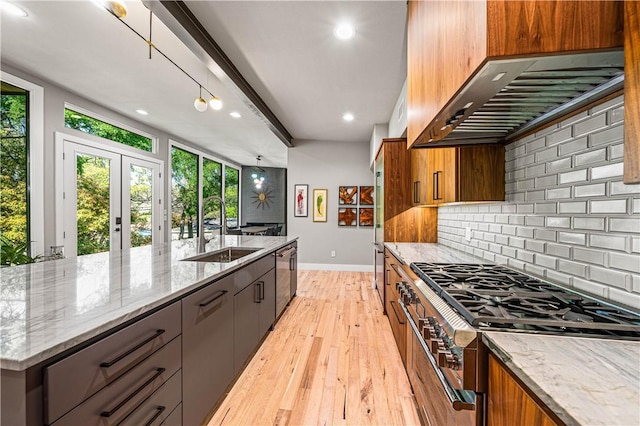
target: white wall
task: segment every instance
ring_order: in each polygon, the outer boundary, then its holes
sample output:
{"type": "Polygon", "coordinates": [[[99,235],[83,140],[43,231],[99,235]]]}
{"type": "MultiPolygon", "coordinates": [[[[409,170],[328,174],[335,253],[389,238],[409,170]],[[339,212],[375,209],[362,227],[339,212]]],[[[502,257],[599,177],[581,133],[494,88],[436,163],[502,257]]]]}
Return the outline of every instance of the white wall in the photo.
{"type": "Polygon", "coordinates": [[[507,146],[506,157],[506,202],[440,207],[438,213],[438,240],[442,244],[459,249],[499,264],[504,264],[544,278],[640,309],[640,184],[626,185],[622,183],[624,110],[623,97],[618,97],[507,146]],[[471,242],[464,239],[467,226],[472,230],[471,242]]]}
{"type": "Polygon", "coordinates": [[[398,138],[405,135],[407,127],[407,79],[405,81],[390,117],[388,125],[388,137],[393,138],[398,138]]]}
{"type": "Polygon", "coordinates": [[[372,135],[370,141],[370,160],[369,158],[370,169],[373,170],[376,155],[381,144],[382,140],[389,137],[388,125],[386,123],[382,124],[375,124],[373,130],[372,135]]]}
{"type": "Polygon", "coordinates": [[[369,142],[355,143],[295,140],[293,148],[288,149],[288,176],[287,183],[288,193],[293,194],[295,184],[309,184],[309,201],[314,188],[328,189],[328,221],[323,223],[313,222],[310,203],[308,217],[294,217],[294,197],[287,197],[288,236],[299,236],[299,263],[302,268],[373,271],[372,245],[374,238],[373,227],[338,227],[338,187],[346,185],[374,185],[373,175],[369,168],[369,142]],[[330,256],[332,249],[337,253],[335,259],[330,256]]]}

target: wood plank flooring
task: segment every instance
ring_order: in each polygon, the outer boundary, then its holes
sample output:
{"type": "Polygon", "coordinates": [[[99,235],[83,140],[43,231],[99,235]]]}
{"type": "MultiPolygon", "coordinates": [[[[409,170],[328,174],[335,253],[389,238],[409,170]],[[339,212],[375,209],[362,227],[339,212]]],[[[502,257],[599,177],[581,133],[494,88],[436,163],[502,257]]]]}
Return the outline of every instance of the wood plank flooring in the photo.
{"type": "Polygon", "coordinates": [[[213,416],[208,425],[379,425],[417,425],[419,422],[410,386],[387,319],[382,313],[382,307],[376,290],[371,288],[372,273],[321,271],[299,271],[297,296],[292,302],[213,416]]]}

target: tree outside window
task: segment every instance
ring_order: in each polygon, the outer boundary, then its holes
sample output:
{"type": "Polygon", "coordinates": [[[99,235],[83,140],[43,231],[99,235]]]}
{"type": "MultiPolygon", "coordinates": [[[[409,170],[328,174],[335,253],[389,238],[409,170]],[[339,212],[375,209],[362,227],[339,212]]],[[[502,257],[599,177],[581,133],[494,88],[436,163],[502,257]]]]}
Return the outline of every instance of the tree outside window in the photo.
{"type": "Polygon", "coordinates": [[[197,227],[198,213],[198,155],[176,147],[171,147],[172,187],[171,191],[172,205],[171,223],[172,231],[172,239],[177,239],[192,238],[198,235],[197,227]]]}
{"type": "Polygon", "coordinates": [[[226,166],[225,169],[225,201],[227,209],[227,225],[230,229],[239,225],[238,221],[239,215],[238,216],[239,194],[239,170],[226,166]]]}

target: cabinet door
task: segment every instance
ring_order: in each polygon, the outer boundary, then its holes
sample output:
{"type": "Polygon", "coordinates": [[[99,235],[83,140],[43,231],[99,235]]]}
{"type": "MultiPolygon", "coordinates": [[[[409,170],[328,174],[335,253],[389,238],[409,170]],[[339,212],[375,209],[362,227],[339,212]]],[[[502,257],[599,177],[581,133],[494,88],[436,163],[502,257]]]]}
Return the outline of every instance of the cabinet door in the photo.
{"type": "Polygon", "coordinates": [[[276,304],[276,278],[275,271],[273,269],[257,280],[259,294],[259,301],[257,302],[258,314],[258,324],[259,329],[258,334],[259,340],[262,339],[273,325],[275,320],[276,304]]]}
{"type": "Polygon", "coordinates": [[[457,201],[456,196],[456,148],[434,148],[428,149],[427,162],[429,170],[427,194],[428,204],[438,204],[457,201]]]}
{"type": "Polygon", "coordinates": [[[234,305],[233,318],[233,340],[234,374],[238,374],[255,348],[260,338],[258,325],[259,319],[257,310],[255,306],[260,297],[260,289],[257,282],[253,282],[236,294],[233,301],[234,305]]]}
{"type": "Polygon", "coordinates": [[[233,346],[233,275],[224,278],[182,299],[183,350],[183,417],[185,425],[201,424],[217,401],[234,378],[232,344],[233,346]]]}
{"type": "Polygon", "coordinates": [[[640,183],[640,2],[630,0],[626,0],[624,13],[625,55],[625,72],[624,93],[625,99],[624,112],[625,116],[624,127],[624,184],[640,183]]]}
{"type": "Polygon", "coordinates": [[[428,191],[430,166],[428,162],[428,149],[411,149],[412,191],[413,206],[421,205],[425,205],[429,203],[429,196],[428,191]]]}

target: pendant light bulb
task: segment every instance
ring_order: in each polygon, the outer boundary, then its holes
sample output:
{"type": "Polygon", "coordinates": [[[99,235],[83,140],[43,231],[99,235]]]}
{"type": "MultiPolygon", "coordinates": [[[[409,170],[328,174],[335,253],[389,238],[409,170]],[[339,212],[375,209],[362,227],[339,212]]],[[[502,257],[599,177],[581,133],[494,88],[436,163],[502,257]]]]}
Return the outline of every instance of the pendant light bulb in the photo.
{"type": "Polygon", "coordinates": [[[207,103],[202,97],[202,88],[200,85],[200,95],[194,102],[194,106],[197,111],[202,112],[206,111],[207,109],[207,103]]]}
{"type": "Polygon", "coordinates": [[[216,96],[212,96],[209,101],[209,104],[213,110],[217,110],[215,111],[222,109],[223,105],[222,101],[216,96]]]}

